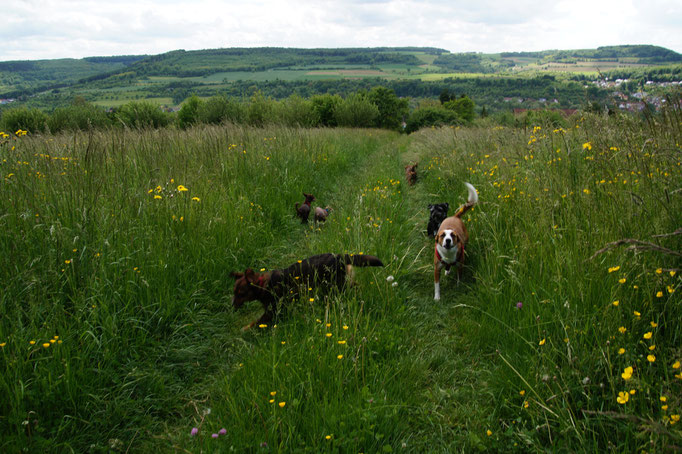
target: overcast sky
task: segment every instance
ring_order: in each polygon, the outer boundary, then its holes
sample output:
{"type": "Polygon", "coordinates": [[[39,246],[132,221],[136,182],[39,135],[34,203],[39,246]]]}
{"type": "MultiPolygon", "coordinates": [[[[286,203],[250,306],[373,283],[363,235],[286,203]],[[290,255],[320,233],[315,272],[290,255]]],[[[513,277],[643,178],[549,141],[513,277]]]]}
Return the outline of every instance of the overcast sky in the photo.
{"type": "Polygon", "coordinates": [[[0,16],[0,61],[15,60],[142,54],[156,54],[178,49],[190,50],[226,47],[325,47],[430,46],[458,52],[536,51],[550,49],[594,48],[605,45],[652,44],[682,52],[682,0],[573,0],[561,1],[539,0],[368,0],[290,0],[286,1],[258,0],[240,2],[228,0],[2,0],[0,16]]]}

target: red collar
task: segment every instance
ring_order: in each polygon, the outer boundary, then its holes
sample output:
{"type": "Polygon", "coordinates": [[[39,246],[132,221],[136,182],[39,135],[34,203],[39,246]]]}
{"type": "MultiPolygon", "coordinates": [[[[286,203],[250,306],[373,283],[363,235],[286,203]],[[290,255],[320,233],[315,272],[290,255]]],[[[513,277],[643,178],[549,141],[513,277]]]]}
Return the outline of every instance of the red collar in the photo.
{"type": "Polygon", "coordinates": [[[438,246],[438,243],[436,241],[435,248],[435,253],[436,259],[440,262],[442,262],[442,258],[440,254],[439,253],[437,246],[438,246]]]}
{"type": "Polygon", "coordinates": [[[257,279],[254,283],[256,286],[264,289],[266,287],[268,280],[266,280],[266,275],[264,274],[260,274],[257,279]]]}

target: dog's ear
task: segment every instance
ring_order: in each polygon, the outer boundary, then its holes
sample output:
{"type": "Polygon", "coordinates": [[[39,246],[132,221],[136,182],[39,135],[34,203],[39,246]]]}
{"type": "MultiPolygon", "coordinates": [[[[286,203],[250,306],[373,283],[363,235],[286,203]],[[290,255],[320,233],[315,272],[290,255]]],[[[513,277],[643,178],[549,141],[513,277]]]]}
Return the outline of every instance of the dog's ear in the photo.
{"type": "Polygon", "coordinates": [[[434,207],[434,205],[430,204],[429,203],[428,208],[430,211],[433,211],[434,207]]]}
{"type": "Polygon", "coordinates": [[[449,209],[449,203],[445,202],[447,203],[442,204],[444,205],[444,208],[446,212],[446,214],[449,209]]]}
{"type": "Polygon", "coordinates": [[[231,276],[237,279],[238,279],[244,276],[244,273],[234,271],[230,273],[231,276]]]}

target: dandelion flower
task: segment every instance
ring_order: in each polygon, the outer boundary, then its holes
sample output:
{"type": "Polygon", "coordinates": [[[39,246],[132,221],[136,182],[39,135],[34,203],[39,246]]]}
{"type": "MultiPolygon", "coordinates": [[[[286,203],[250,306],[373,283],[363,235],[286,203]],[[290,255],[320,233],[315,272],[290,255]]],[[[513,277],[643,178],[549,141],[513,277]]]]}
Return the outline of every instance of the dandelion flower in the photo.
{"type": "Polygon", "coordinates": [[[661,298],[663,296],[663,292],[662,291],[658,291],[656,294],[657,299],[658,298],[661,298]]]}
{"type": "Polygon", "coordinates": [[[624,326],[620,326],[622,327],[618,327],[620,328],[618,329],[621,334],[624,334],[627,330],[624,326]]]}
{"type": "Polygon", "coordinates": [[[200,198],[195,196],[194,198],[193,196],[191,200],[196,202],[200,202],[200,198]]]}
{"type": "Polygon", "coordinates": [[[492,431],[488,429],[486,432],[487,436],[491,436],[493,433],[492,431]]]}
{"type": "Polygon", "coordinates": [[[340,340],[339,339],[338,344],[343,345],[347,344],[346,343],[346,340],[340,340]]]}
{"type": "Polygon", "coordinates": [[[344,330],[348,330],[350,328],[346,325],[344,325],[343,328],[344,330]]]}
{"type": "Polygon", "coordinates": [[[528,401],[524,401],[523,406],[524,408],[528,408],[529,407],[529,403],[528,401]]]}
{"type": "Polygon", "coordinates": [[[674,294],[675,290],[672,286],[669,285],[665,288],[667,288],[668,293],[672,294],[673,292],[674,294]]]}
{"type": "Polygon", "coordinates": [[[680,367],[680,361],[675,361],[677,362],[673,363],[672,368],[675,369],[679,369],[680,367]]]}
{"type": "Polygon", "coordinates": [[[4,348],[6,346],[6,342],[2,342],[1,344],[0,342],[0,348],[4,348]]]}
{"type": "Polygon", "coordinates": [[[665,402],[667,401],[667,397],[666,396],[662,396],[659,398],[661,402],[665,402]]]}
{"type": "Polygon", "coordinates": [[[280,408],[281,408],[285,407],[286,403],[287,402],[281,401],[283,402],[279,402],[279,404],[278,404],[280,408]]]}
{"type": "Polygon", "coordinates": [[[179,193],[180,192],[185,192],[189,190],[183,185],[178,185],[177,189],[179,193]]]}
{"type": "Polygon", "coordinates": [[[310,302],[314,302],[314,298],[312,297],[310,298],[309,299],[310,302]]]}
{"type": "Polygon", "coordinates": [[[608,268],[608,272],[611,273],[619,270],[620,268],[620,266],[616,266],[614,267],[610,267],[608,268]]]}
{"type": "Polygon", "coordinates": [[[546,343],[546,339],[544,337],[540,342],[539,340],[539,345],[541,346],[545,344],[546,343]]]}
{"type": "Polygon", "coordinates": [[[671,423],[672,424],[674,424],[680,421],[680,415],[678,414],[673,414],[675,415],[670,415],[671,423]]]}
{"type": "Polygon", "coordinates": [[[592,146],[591,142],[587,142],[582,145],[583,150],[586,150],[591,151],[592,147],[592,146]]]}
{"type": "Polygon", "coordinates": [[[647,356],[647,360],[652,363],[656,361],[656,356],[651,354],[647,356]]]}
{"type": "Polygon", "coordinates": [[[657,273],[655,274],[662,274],[663,271],[662,268],[657,268],[655,272],[657,273]]]}
{"type": "Polygon", "coordinates": [[[625,392],[619,392],[617,399],[617,402],[622,405],[629,401],[629,393],[625,392]]]}
{"type": "Polygon", "coordinates": [[[673,270],[669,272],[669,275],[672,277],[674,277],[676,273],[677,272],[673,270]]]}
{"type": "Polygon", "coordinates": [[[157,195],[154,196],[154,199],[158,199],[156,200],[162,199],[162,196],[161,196],[157,194],[157,195]]]}
{"type": "Polygon", "coordinates": [[[621,375],[623,379],[627,381],[628,380],[632,377],[633,369],[631,366],[629,366],[625,368],[623,373],[621,375]]]}
{"type": "Polygon", "coordinates": [[[332,333],[326,333],[326,337],[331,337],[332,335],[332,333]]]}
{"type": "Polygon", "coordinates": [[[51,347],[49,346],[52,345],[48,342],[44,343],[41,345],[45,348],[51,347]]]}
{"type": "Polygon", "coordinates": [[[259,324],[259,328],[266,328],[267,326],[267,324],[259,324]]]}
{"type": "Polygon", "coordinates": [[[618,350],[618,354],[621,355],[625,353],[627,351],[623,348],[621,348],[618,350]]]}
{"type": "Polygon", "coordinates": [[[337,357],[337,359],[341,360],[342,358],[343,360],[343,355],[341,354],[340,353],[337,357]]]}
{"type": "Polygon", "coordinates": [[[526,392],[525,390],[521,390],[520,392],[519,390],[519,394],[522,396],[524,396],[526,392]]]}
{"type": "Polygon", "coordinates": [[[271,390],[270,395],[274,397],[277,393],[277,391],[272,391],[271,390]]]}
{"type": "Polygon", "coordinates": [[[622,278],[617,281],[621,284],[624,284],[626,282],[626,278],[622,278]]]}
{"type": "Polygon", "coordinates": [[[612,304],[612,305],[617,307],[619,304],[619,300],[615,300],[617,301],[613,301],[612,304]]]}
{"type": "Polygon", "coordinates": [[[643,338],[649,340],[647,339],[651,339],[652,335],[652,332],[648,332],[643,335],[643,338]]]}
{"type": "Polygon", "coordinates": [[[637,311],[633,311],[633,313],[636,317],[640,317],[641,315],[641,313],[637,311]]]}

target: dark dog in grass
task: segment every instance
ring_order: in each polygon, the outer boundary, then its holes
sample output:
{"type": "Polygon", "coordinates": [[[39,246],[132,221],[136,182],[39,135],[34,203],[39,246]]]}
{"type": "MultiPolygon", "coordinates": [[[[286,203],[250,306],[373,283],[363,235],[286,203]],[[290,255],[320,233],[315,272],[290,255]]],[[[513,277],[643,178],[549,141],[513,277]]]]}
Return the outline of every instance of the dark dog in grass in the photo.
{"type": "Polygon", "coordinates": [[[441,224],[443,220],[447,218],[449,208],[449,204],[447,203],[433,204],[429,204],[428,207],[430,211],[430,216],[429,221],[427,227],[427,235],[431,237],[435,237],[441,224]]]}
{"type": "Polygon", "coordinates": [[[311,208],[311,202],[315,200],[315,197],[311,194],[303,193],[305,200],[302,204],[296,203],[295,206],[297,215],[301,220],[302,223],[307,223],[310,214],[311,208]]]}
{"type": "Polygon", "coordinates": [[[232,302],[235,309],[242,307],[245,302],[257,300],[261,302],[264,308],[264,313],[259,319],[242,328],[246,330],[256,325],[267,324],[273,320],[277,312],[277,305],[280,300],[285,301],[293,299],[310,288],[327,291],[333,288],[343,288],[347,282],[352,282],[353,266],[383,266],[381,260],[374,256],[325,253],[309,257],[286,268],[263,273],[256,273],[250,267],[243,272],[232,272],[231,275],[236,278],[232,302]]]}
{"type": "Polygon", "coordinates": [[[418,163],[413,164],[405,166],[405,171],[406,179],[407,183],[411,186],[415,184],[417,180],[417,169],[418,163]]]}
{"type": "Polygon", "coordinates": [[[328,206],[324,208],[318,207],[316,207],[314,211],[314,218],[315,222],[325,222],[332,208],[328,206]]]}

